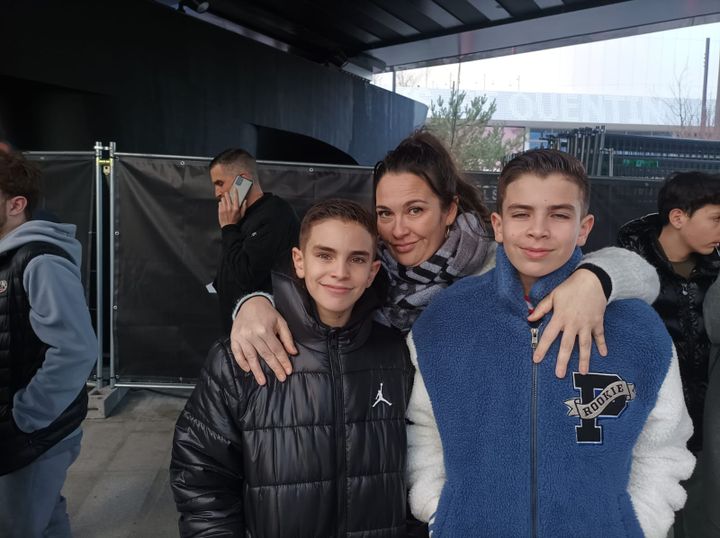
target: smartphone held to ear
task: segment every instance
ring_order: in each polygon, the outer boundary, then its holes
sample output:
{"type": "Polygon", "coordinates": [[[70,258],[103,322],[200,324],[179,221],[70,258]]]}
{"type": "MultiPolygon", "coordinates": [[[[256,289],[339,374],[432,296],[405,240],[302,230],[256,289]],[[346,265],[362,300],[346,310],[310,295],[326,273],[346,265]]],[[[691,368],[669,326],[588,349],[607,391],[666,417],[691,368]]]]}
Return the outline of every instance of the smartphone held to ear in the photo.
{"type": "Polygon", "coordinates": [[[242,176],[237,176],[234,181],[233,187],[236,191],[238,205],[242,204],[246,197],[253,183],[251,179],[246,178],[242,176]]]}

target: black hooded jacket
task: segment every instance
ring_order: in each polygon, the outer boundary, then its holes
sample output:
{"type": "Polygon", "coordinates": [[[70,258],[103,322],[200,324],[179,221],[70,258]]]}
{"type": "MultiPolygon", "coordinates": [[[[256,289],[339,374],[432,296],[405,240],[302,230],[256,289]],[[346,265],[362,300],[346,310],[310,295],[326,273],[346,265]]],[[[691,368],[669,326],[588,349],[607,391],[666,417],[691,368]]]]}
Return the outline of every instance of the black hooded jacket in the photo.
{"type": "Polygon", "coordinates": [[[695,431],[688,443],[688,448],[694,452],[701,450],[703,434],[703,411],[708,381],[708,362],[710,346],[703,318],[703,300],[708,289],[717,276],[720,268],[720,258],[714,253],[707,256],[697,256],[697,263],[688,280],[676,273],[666,256],[658,240],[662,228],[658,214],[651,214],[626,224],[619,230],[618,245],[638,253],[657,269],[660,281],[660,293],[653,306],[665,323],[677,350],[686,404],[694,426],[695,431]]]}
{"type": "Polygon", "coordinates": [[[404,474],[406,445],[405,414],[413,372],[406,345],[397,332],[373,322],[374,294],[369,289],[356,304],[348,325],[336,330],[319,323],[308,295],[294,278],[273,273],[273,285],[277,307],[289,325],[300,353],[293,358],[293,373],[281,384],[266,366],[267,384],[261,387],[235,364],[227,340],[213,345],[198,384],[177,422],[172,454],[171,483],[180,516],[180,536],[324,537],[405,537],[406,498],[404,474]]]}

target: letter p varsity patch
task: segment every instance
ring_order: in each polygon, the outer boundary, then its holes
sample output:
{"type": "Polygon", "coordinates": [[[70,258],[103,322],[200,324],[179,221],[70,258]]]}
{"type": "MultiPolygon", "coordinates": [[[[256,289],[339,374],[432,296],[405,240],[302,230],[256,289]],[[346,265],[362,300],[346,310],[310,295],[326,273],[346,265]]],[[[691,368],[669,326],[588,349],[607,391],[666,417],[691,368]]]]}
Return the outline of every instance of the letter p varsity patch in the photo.
{"type": "Polygon", "coordinates": [[[627,406],[629,402],[635,398],[635,385],[627,382],[618,375],[605,373],[590,373],[583,375],[578,372],[573,372],[573,378],[574,388],[580,392],[580,397],[567,400],[564,402],[568,409],[568,417],[579,417],[580,424],[575,426],[577,443],[601,444],[603,440],[603,428],[597,421],[606,418],[618,418],[627,406]]]}

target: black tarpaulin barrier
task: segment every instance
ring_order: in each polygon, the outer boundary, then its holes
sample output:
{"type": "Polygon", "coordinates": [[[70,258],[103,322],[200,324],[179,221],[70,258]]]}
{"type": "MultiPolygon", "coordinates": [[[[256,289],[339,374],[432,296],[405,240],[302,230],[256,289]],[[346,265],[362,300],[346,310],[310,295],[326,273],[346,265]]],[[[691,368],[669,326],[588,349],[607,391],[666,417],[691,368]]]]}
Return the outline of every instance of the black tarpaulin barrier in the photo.
{"type": "MultiPolygon", "coordinates": [[[[222,336],[216,295],[208,292],[207,285],[214,280],[220,249],[220,232],[217,220],[217,206],[207,168],[208,160],[184,158],[159,158],[148,156],[131,156],[116,153],[114,202],[115,206],[115,245],[114,292],[115,370],[118,382],[141,383],[185,383],[197,378],[205,356],[213,341],[222,336]]],[[[295,208],[300,217],[315,200],[331,197],[351,198],[369,207],[371,203],[371,169],[355,167],[332,167],[268,163],[259,163],[259,173],[263,189],[283,197],[295,208]]]]}
{"type": "Polygon", "coordinates": [[[591,192],[590,211],[595,217],[595,223],[583,251],[588,252],[608,246],[616,245],[618,231],[621,226],[629,221],[649,213],[657,212],[657,196],[663,181],[650,179],[633,179],[625,178],[621,180],[609,178],[591,178],[591,192]]]}
{"type": "MultiPolygon", "coordinates": [[[[118,153],[115,166],[115,235],[114,301],[115,369],[118,383],[192,383],[197,377],[207,352],[213,341],[222,336],[216,295],[209,293],[206,286],[214,279],[220,248],[220,232],[217,220],[217,206],[207,169],[209,159],[141,156],[118,153]]],[[[285,198],[301,217],[313,202],[331,197],[351,198],[368,207],[372,204],[371,169],[359,167],[338,167],[280,163],[258,163],[263,189],[285,198]]],[[[592,179],[591,211],[596,215],[595,227],[585,248],[586,252],[614,244],[618,227],[626,221],[654,210],[659,182],[644,180],[592,179]]],[[[482,189],[488,207],[495,208],[497,174],[473,173],[469,178],[482,189]]]]}
{"type": "MultiPolygon", "coordinates": [[[[82,258],[81,273],[87,301],[94,292],[94,283],[95,249],[94,238],[95,220],[95,160],[93,152],[68,154],[64,155],[51,153],[31,152],[25,154],[28,159],[35,162],[42,169],[41,184],[41,195],[34,218],[45,219],[49,218],[76,225],[76,237],[82,246],[82,258]]],[[[90,302],[91,310],[94,310],[94,303],[90,302]]]]}
{"type": "Polygon", "coordinates": [[[303,164],[271,163],[264,164],[260,163],[260,173],[264,190],[272,192],[288,201],[294,208],[299,218],[303,216],[307,209],[316,201],[334,197],[351,199],[371,210],[373,202],[372,181],[372,169],[367,167],[349,166],[328,167],[303,164]]]}
{"type": "Polygon", "coordinates": [[[207,172],[207,162],[197,161],[125,156],[116,153],[114,201],[115,264],[114,271],[113,307],[114,311],[115,372],[119,382],[182,382],[186,378],[196,378],[204,357],[213,341],[221,336],[216,296],[209,293],[205,286],[213,280],[219,250],[220,238],[217,222],[217,203],[213,198],[211,185],[207,172]]]}
{"type": "MultiPolygon", "coordinates": [[[[587,242],[583,248],[583,252],[591,252],[607,246],[614,246],[616,242],[618,229],[627,222],[640,216],[657,211],[657,196],[663,180],[624,178],[620,179],[606,178],[590,178],[591,193],[590,212],[595,216],[595,223],[587,242]]],[[[484,200],[487,206],[494,211],[496,207],[497,193],[497,174],[485,173],[467,173],[473,183],[482,189],[484,200]]]]}

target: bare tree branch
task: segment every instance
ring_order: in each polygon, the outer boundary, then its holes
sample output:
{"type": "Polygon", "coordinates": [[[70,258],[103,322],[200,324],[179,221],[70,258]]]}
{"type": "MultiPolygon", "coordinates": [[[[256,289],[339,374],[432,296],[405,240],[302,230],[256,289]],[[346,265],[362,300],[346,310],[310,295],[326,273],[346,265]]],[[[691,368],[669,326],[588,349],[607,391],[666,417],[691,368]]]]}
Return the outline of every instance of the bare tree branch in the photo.
{"type": "Polygon", "coordinates": [[[489,123],[496,111],[496,103],[485,95],[475,97],[466,103],[467,93],[452,87],[447,103],[441,96],[432,101],[430,106],[431,118],[426,122],[426,126],[445,142],[458,163],[464,170],[498,170],[505,155],[523,149],[524,135],[508,137],[502,125],[489,126],[489,123]]]}

